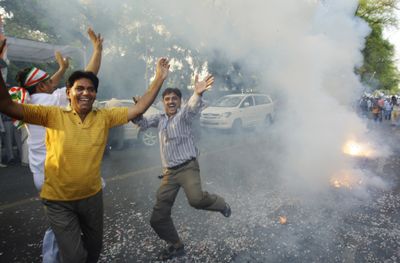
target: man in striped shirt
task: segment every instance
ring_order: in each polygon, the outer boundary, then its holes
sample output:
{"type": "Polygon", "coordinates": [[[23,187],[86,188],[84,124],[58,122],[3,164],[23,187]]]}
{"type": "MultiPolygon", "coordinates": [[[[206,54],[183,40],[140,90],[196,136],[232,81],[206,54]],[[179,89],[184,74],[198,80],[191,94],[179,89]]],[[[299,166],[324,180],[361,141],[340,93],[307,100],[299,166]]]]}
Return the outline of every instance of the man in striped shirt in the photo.
{"type": "Polygon", "coordinates": [[[174,226],[171,216],[171,210],[176,197],[181,186],[182,187],[191,206],[198,209],[221,212],[225,217],[229,217],[231,214],[230,206],[226,203],[222,197],[202,190],[199,172],[199,164],[197,160],[199,152],[194,142],[194,138],[191,125],[193,120],[199,112],[203,104],[201,97],[204,92],[210,88],[214,81],[213,75],[208,75],[204,80],[199,81],[197,75],[195,79],[194,93],[186,104],[181,107],[181,93],[179,89],[175,88],[166,88],[162,95],[165,113],[153,115],[148,118],[140,117],[133,121],[143,129],[157,126],[159,135],[161,157],[163,168],[163,175],[161,184],[157,192],[157,200],[153,210],[150,222],[152,227],[161,239],[165,240],[168,244],[167,248],[161,251],[158,257],[159,260],[167,260],[184,254],[184,246],[174,226]]]}

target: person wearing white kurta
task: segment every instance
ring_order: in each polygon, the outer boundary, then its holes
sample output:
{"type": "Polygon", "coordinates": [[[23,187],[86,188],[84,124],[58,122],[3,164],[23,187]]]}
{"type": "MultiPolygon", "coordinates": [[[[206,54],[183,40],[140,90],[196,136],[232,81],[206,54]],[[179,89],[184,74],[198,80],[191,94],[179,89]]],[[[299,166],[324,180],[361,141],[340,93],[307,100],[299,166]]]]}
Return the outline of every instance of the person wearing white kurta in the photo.
{"type": "MultiPolygon", "coordinates": [[[[27,140],[29,148],[29,163],[30,169],[33,174],[34,182],[36,188],[40,191],[44,181],[44,163],[46,155],[46,151],[45,140],[46,129],[42,126],[27,124],[29,135],[27,140]]],[[[54,91],[52,94],[44,93],[36,93],[31,95],[29,103],[31,104],[50,105],[59,106],[63,107],[68,105],[69,103],[66,93],[66,87],[64,87],[54,91]]]]}

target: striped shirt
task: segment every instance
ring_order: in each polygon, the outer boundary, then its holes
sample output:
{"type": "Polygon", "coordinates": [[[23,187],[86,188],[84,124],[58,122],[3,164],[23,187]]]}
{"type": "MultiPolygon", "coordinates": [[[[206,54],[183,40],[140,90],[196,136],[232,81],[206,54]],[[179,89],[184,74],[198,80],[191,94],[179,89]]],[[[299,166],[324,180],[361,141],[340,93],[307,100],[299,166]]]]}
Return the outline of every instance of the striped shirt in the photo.
{"type": "Polygon", "coordinates": [[[158,130],[160,145],[161,161],[164,168],[168,168],[173,167],[198,156],[199,152],[194,142],[194,138],[191,125],[193,120],[199,112],[203,105],[203,103],[200,96],[194,93],[186,104],[181,107],[175,115],[168,117],[166,113],[156,114],[149,117],[144,117],[136,118],[133,122],[141,127],[141,129],[146,129],[152,127],[158,128],[158,130]]]}

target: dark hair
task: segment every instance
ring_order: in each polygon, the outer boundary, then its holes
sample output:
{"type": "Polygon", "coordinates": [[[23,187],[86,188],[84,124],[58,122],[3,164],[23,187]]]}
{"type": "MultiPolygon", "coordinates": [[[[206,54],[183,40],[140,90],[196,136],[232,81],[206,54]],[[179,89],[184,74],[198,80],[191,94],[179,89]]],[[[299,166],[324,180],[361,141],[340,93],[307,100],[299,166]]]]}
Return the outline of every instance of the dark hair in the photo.
{"type": "Polygon", "coordinates": [[[163,91],[162,95],[162,99],[163,98],[167,95],[171,93],[172,93],[176,94],[181,100],[182,96],[181,91],[177,88],[167,88],[163,91]]]}
{"type": "Polygon", "coordinates": [[[66,85],[67,89],[70,89],[74,84],[77,80],[85,78],[86,79],[90,79],[93,84],[96,92],[97,92],[99,81],[98,77],[92,72],[90,71],[74,71],[69,77],[66,82],[66,85]]]}
{"type": "Polygon", "coordinates": [[[31,70],[32,68],[30,67],[28,68],[26,68],[18,72],[15,79],[16,80],[19,87],[23,87],[27,90],[30,95],[35,94],[36,92],[36,87],[38,84],[35,85],[28,88],[29,87],[24,87],[24,82],[25,82],[27,76],[31,70]]]}

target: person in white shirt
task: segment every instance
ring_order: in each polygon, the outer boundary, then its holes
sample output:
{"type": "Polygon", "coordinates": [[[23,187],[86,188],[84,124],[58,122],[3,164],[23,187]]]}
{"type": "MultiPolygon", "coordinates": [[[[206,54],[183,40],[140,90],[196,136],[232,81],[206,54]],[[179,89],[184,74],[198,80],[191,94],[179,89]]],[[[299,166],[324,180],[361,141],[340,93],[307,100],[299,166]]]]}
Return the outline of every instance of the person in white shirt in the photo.
{"type": "Polygon", "coordinates": [[[390,99],[386,99],[384,102],[384,108],[383,106],[384,114],[384,118],[385,120],[389,120],[391,119],[392,105],[389,100],[390,99]]]}

